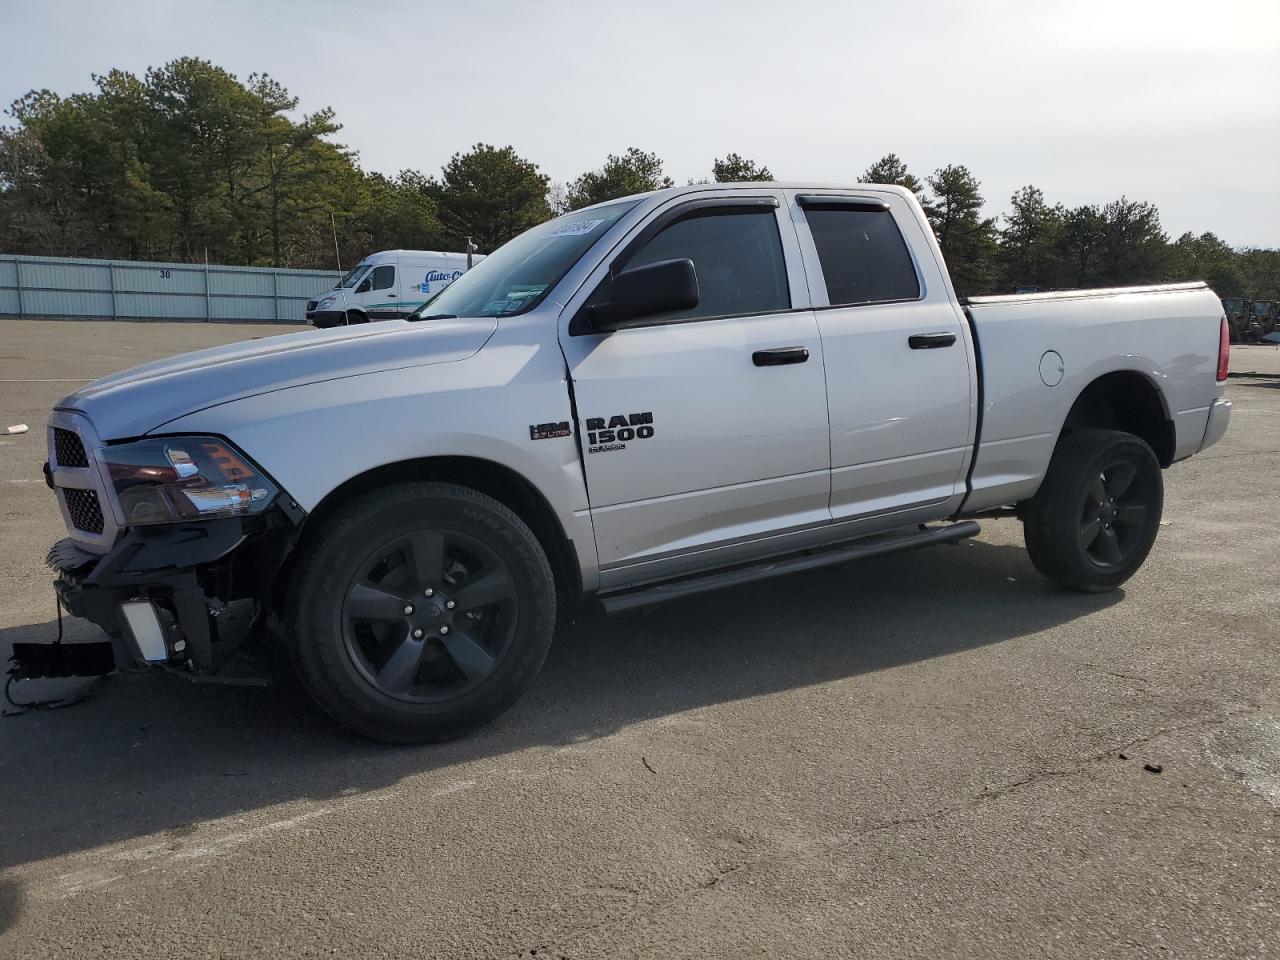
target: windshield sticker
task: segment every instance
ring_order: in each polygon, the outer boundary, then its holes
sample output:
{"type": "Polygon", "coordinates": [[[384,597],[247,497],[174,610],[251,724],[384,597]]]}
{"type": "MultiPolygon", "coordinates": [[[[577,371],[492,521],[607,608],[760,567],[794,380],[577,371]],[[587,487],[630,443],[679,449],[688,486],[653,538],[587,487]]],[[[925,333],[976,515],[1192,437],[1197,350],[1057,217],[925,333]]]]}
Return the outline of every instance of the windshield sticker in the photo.
{"type": "Polygon", "coordinates": [[[572,237],[585,235],[590,233],[600,224],[604,222],[604,218],[579,221],[562,225],[551,232],[548,237],[555,237],[568,236],[572,237]]]}

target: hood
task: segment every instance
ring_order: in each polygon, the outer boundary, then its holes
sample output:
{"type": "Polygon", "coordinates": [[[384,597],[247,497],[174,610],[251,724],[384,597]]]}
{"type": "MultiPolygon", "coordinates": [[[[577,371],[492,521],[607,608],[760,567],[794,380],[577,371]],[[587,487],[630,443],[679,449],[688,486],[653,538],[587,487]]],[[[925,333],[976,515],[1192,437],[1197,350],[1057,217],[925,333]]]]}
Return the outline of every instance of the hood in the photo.
{"type": "Polygon", "coordinates": [[[61,399],[55,408],[80,411],[90,418],[102,440],[114,440],[142,436],[177,418],[230,401],[307,384],[413,366],[459,361],[477,353],[497,327],[493,318],[418,321],[393,321],[327,330],[308,330],[211,348],[141,365],[96,381],[61,399]]]}

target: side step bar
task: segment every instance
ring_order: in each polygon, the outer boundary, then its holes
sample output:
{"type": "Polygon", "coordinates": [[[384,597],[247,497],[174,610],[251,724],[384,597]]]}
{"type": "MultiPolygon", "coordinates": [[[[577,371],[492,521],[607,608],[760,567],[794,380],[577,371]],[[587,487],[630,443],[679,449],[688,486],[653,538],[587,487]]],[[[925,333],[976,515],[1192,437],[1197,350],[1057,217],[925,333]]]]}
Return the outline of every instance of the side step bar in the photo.
{"type": "Polygon", "coordinates": [[[953,543],[976,535],[981,531],[977,522],[963,521],[945,526],[921,528],[904,533],[880,534],[826,548],[763,561],[758,563],[599,597],[599,602],[608,615],[643,609],[696,594],[748,583],[769,578],[940,543],[953,543]]]}

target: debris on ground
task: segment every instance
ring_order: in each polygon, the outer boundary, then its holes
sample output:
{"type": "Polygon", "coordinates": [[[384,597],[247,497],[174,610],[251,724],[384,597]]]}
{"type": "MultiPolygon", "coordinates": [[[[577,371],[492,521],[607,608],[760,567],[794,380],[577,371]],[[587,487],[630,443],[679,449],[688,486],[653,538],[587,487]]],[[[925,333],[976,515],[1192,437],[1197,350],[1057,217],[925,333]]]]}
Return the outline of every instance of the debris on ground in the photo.
{"type": "Polygon", "coordinates": [[[1146,763],[1143,767],[1144,770],[1153,773],[1158,774],[1162,772],[1163,768],[1161,764],[1146,763]]]}
{"type": "Polygon", "coordinates": [[[27,433],[29,429],[28,425],[24,423],[10,425],[7,429],[7,433],[11,435],[27,433]]]}

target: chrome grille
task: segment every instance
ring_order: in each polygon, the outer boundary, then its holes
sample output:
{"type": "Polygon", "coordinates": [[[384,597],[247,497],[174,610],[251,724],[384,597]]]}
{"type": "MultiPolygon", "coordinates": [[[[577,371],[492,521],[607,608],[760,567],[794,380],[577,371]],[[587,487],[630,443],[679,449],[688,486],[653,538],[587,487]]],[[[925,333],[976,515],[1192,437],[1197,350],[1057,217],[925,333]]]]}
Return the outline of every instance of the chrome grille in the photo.
{"type": "Polygon", "coordinates": [[[61,492],[73,524],[76,529],[93,534],[102,534],[104,530],[104,518],[96,490],[65,488],[61,492]]]}
{"type": "Polygon", "coordinates": [[[59,428],[53,428],[55,464],[59,466],[78,468],[88,467],[88,460],[84,446],[80,438],[70,430],[59,428]]]}

